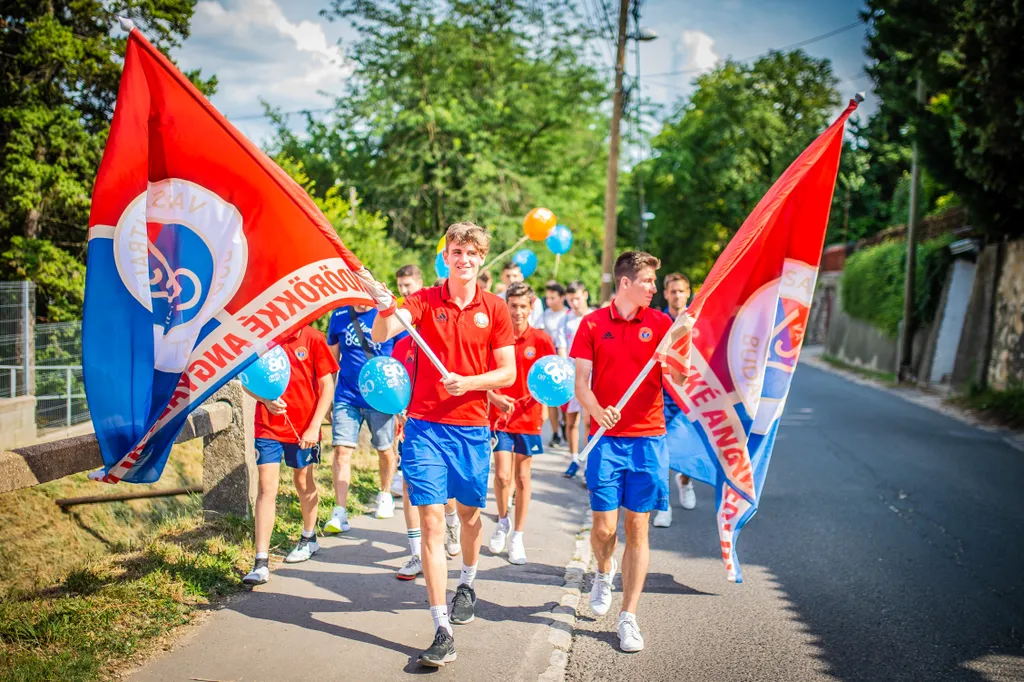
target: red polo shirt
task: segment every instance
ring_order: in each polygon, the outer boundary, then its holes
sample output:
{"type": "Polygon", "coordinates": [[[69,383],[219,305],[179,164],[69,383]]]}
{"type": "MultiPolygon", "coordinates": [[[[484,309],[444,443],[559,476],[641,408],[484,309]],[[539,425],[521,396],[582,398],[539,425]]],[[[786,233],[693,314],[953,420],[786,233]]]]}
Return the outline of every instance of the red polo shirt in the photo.
{"type": "Polygon", "coordinates": [[[402,363],[410,377],[410,381],[414,380],[416,363],[416,348],[411,336],[407,334],[395,342],[390,356],[402,363]]]}
{"type": "MultiPolygon", "coordinates": [[[[573,341],[570,357],[593,361],[592,387],[599,403],[604,407],[613,406],[618,402],[654,353],[659,343],[672,324],[672,320],[663,313],[646,307],[641,309],[629,320],[623,319],[613,304],[584,316],[573,341]]],[[[613,436],[647,436],[660,435],[666,432],[663,410],[662,373],[657,367],[651,370],[639,388],[625,405],[620,421],[606,433],[613,436]]],[[[592,418],[590,433],[594,434],[600,426],[592,418]]]]}
{"type": "Polygon", "coordinates": [[[330,351],[323,334],[309,326],[301,328],[295,335],[279,344],[288,356],[291,368],[289,382],[281,398],[287,405],[286,414],[273,416],[262,402],[257,403],[255,422],[255,437],[272,439],[284,443],[296,443],[309,424],[319,398],[319,378],[339,371],[339,365],[330,351]]]}
{"type": "MultiPolygon", "coordinates": [[[[522,335],[515,337],[516,382],[512,385],[497,392],[518,401],[507,423],[500,429],[508,433],[541,435],[546,410],[545,406],[533,399],[528,390],[527,379],[529,371],[536,362],[543,357],[556,354],[555,346],[550,336],[543,330],[528,326],[522,335]]],[[[491,404],[490,411],[490,421],[492,426],[504,415],[491,404]]]]}
{"type": "MultiPolygon", "coordinates": [[[[475,296],[465,309],[460,310],[451,300],[447,279],[441,286],[422,289],[406,298],[402,307],[409,312],[422,337],[449,371],[464,376],[480,375],[489,370],[494,350],[513,345],[514,339],[510,316],[504,300],[477,287],[475,296]]],[[[408,416],[426,421],[459,426],[488,426],[486,392],[472,391],[461,396],[452,396],[444,389],[440,373],[426,357],[416,363],[412,397],[408,416]]]]}

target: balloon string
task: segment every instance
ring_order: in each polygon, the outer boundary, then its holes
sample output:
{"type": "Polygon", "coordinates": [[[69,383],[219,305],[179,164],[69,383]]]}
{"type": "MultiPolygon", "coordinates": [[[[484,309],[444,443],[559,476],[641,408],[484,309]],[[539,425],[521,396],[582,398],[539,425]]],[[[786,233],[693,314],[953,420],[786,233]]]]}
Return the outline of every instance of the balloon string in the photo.
{"type": "Polygon", "coordinates": [[[297,440],[297,442],[301,441],[301,437],[300,437],[287,414],[288,413],[284,413],[284,417],[287,425],[292,431],[297,440]]]}
{"type": "Polygon", "coordinates": [[[530,238],[528,236],[524,235],[511,247],[495,257],[481,268],[481,270],[489,270],[491,266],[507,257],[526,241],[530,238]]]}
{"type": "Polygon", "coordinates": [[[560,254],[555,254],[555,264],[554,271],[552,279],[557,279],[557,277],[560,261],[560,254]]]}

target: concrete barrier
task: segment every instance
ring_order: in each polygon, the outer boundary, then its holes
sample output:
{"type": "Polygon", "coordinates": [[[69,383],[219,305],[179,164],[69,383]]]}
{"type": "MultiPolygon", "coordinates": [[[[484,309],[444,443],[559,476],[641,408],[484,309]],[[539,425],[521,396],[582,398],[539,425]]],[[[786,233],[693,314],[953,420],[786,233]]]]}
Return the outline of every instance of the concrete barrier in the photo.
{"type": "MultiPolygon", "coordinates": [[[[258,480],[255,461],[253,432],[255,401],[243,391],[239,382],[231,381],[190,415],[176,440],[178,444],[201,437],[204,443],[203,488],[203,509],[211,513],[230,513],[246,516],[252,513],[258,480]]],[[[0,452],[0,493],[29,487],[100,467],[103,463],[96,435],[89,434],[81,436],[0,452]]]]}

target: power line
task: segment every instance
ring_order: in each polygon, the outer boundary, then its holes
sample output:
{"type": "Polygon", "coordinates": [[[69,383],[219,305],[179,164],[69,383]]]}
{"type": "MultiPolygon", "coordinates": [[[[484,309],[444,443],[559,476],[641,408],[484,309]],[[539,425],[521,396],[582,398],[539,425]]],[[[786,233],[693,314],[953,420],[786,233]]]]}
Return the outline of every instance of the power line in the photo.
{"type": "MultiPolygon", "coordinates": [[[[865,25],[859,20],[850,24],[838,28],[823,34],[785,46],[778,48],[774,48],[760,54],[734,61],[743,62],[748,62],[768,55],[774,52],[781,52],[790,50],[820,41],[850,30],[858,26],[865,25]]],[[[707,70],[702,68],[695,68],[682,70],[649,74],[648,76],[652,77],[677,75],[700,72],[707,70]]]]}

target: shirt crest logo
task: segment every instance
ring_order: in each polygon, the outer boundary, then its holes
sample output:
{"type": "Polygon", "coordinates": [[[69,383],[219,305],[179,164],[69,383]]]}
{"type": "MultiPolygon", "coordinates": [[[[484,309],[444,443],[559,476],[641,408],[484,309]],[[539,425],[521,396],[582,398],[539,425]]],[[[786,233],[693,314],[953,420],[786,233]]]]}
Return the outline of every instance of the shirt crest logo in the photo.
{"type": "Polygon", "coordinates": [[[306,359],[308,352],[307,348],[303,346],[296,349],[295,352],[296,357],[301,361],[306,359]]]}
{"type": "Polygon", "coordinates": [[[528,359],[533,359],[536,355],[536,349],[532,346],[527,346],[524,351],[524,357],[528,359]]]}
{"type": "Polygon", "coordinates": [[[639,339],[644,342],[649,342],[653,337],[653,331],[648,327],[642,327],[639,332],[639,339]]]}
{"type": "Polygon", "coordinates": [[[473,320],[475,325],[480,328],[484,328],[489,324],[489,317],[485,313],[481,312],[475,314],[473,320]]]}

